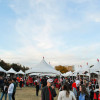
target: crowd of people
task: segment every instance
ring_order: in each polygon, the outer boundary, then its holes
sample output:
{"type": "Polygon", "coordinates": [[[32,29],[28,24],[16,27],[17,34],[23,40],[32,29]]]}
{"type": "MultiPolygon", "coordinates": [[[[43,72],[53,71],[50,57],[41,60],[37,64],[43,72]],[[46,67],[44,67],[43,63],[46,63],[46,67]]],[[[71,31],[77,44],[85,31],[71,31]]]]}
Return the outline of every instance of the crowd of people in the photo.
{"type": "Polygon", "coordinates": [[[0,77],[0,83],[1,95],[0,100],[4,99],[3,98],[3,96],[5,96],[5,100],[7,100],[7,94],[8,96],[8,100],[15,100],[16,87],[17,87],[19,83],[19,87],[21,88],[23,87],[30,86],[36,88],[36,96],[38,96],[40,89],[41,91],[41,100],[54,100],[54,96],[55,98],[57,95],[57,100],[100,100],[100,88],[98,82],[98,80],[94,79],[93,79],[90,81],[85,79],[79,78],[77,78],[77,77],[73,79],[70,77],[40,77],[37,76],[33,77],[28,76],[27,78],[20,77],[12,78],[13,79],[9,78],[4,78],[0,77]],[[59,93],[55,91],[58,89],[59,93]]]}
{"type": "Polygon", "coordinates": [[[5,96],[5,100],[7,100],[7,96],[8,94],[8,99],[11,100],[15,100],[16,86],[17,86],[16,82],[16,78],[10,79],[9,77],[8,79],[4,78],[4,80],[1,76],[0,79],[0,83],[1,95],[0,100],[4,99],[3,98],[3,96],[5,96]]]}
{"type": "Polygon", "coordinates": [[[39,90],[39,87],[42,89],[41,96],[42,100],[54,100],[53,98],[57,96],[57,94],[55,90],[55,88],[58,88],[59,92],[58,96],[58,100],[100,100],[100,90],[99,85],[96,79],[92,79],[91,81],[80,79],[82,78],[78,79],[80,78],[75,78],[73,81],[72,78],[63,78],[65,77],[59,78],[52,78],[50,77],[49,79],[45,77],[44,78],[40,78],[40,80],[38,76],[36,80],[35,79],[36,85],[36,92],[37,90],[36,95],[39,90]],[[42,85],[39,86],[39,83],[40,84],[42,85]],[[38,87],[37,86],[38,83],[38,87]]]}

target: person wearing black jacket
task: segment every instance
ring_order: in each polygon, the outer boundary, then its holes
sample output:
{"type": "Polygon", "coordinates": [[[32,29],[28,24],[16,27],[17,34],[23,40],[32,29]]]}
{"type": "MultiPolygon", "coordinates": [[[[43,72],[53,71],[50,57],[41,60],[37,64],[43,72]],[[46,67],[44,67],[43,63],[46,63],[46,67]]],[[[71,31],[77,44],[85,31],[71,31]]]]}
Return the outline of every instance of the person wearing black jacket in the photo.
{"type": "Polygon", "coordinates": [[[42,87],[45,87],[47,85],[47,81],[46,77],[42,77],[44,78],[41,80],[42,87]]]}
{"type": "Polygon", "coordinates": [[[56,92],[53,86],[51,88],[51,83],[54,81],[52,79],[48,79],[47,82],[47,86],[45,86],[42,90],[42,100],[54,100],[54,97],[56,97],[56,92]]]}
{"type": "Polygon", "coordinates": [[[36,82],[36,96],[38,96],[39,90],[39,82],[36,82]]]}
{"type": "Polygon", "coordinates": [[[2,99],[5,94],[5,100],[7,99],[8,85],[9,87],[9,85],[6,79],[5,79],[3,84],[1,88],[1,95],[0,100],[2,100],[2,99]]]}
{"type": "Polygon", "coordinates": [[[90,96],[90,100],[93,100],[94,94],[94,90],[95,86],[93,86],[91,81],[90,80],[89,84],[90,96]]]}
{"type": "Polygon", "coordinates": [[[12,100],[16,100],[15,99],[16,87],[17,86],[16,83],[16,79],[13,79],[12,81],[14,85],[13,93],[12,96],[12,100]]]}
{"type": "Polygon", "coordinates": [[[2,88],[3,83],[3,79],[0,75],[0,88],[2,88]]]}

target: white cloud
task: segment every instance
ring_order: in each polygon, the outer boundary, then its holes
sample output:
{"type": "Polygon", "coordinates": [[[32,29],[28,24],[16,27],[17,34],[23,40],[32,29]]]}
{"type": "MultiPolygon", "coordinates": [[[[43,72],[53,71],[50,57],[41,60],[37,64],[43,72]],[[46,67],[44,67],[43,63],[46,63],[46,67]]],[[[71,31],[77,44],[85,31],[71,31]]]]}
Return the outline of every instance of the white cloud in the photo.
{"type": "MultiPolygon", "coordinates": [[[[18,39],[22,45],[22,47],[20,48],[18,48],[14,51],[7,51],[1,50],[3,51],[1,57],[3,59],[9,62],[18,62],[24,65],[24,64],[31,67],[38,63],[41,60],[42,56],[45,56],[47,61],[49,62],[50,61],[52,65],[56,65],[63,64],[63,65],[70,64],[82,64],[88,61],[88,62],[93,60],[94,62],[94,58],[98,56],[96,55],[98,54],[94,53],[100,46],[99,44],[95,45],[91,45],[88,47],[81,47],[83,46],[69,48],[69,47],[65,50],[64,51],[60,51],[61,46],[62,47],[66,47],[65,43],[63,41],[60,36],[62,34],[63,36],[63,32],[67,32],[65,33],[68,34],[69,30],[79,29],[84,21],[84,18],[81,22],[77,22],[77,20],[74,20],[67,17],[69,16],[60,15],[62,14],[60,10],[59,6],[56,5],[56,1],[52,0],[25,0],[24,2],[20,0],[14,0],[10,5],[10,6],[16,14],[17,17],[16,22],[16,26],[15,24],[16,31],[19,35],[19,37],[18,39]],[[60,31],[61,33],[58,32],[60,31]],[[54,37],[55,35],[55,39],[54,37]]],[[[78,0],[74,1],[80,3],[87,2],[87,0],[78,0]]],[[[91,17],[91,19],[94,19],[94,17],[91,17]]],[[[99,20],[98,18],[97,22],[99,20]]]]}
{"type": "Polygon", "coordinates": [[[100,22],[100,13],[96,13],[98,14],[95,13],[94,14],[90,14],[88,17],[90,18],[87,18],[91,21],[96,22],[100,22]]]}
{"type": "Polygon", "coordinates": [[[88,62],[90,65],[95,63],[97,58],[100,58],[100,56],[98,55],[100,52],[94,52],[99,49],[100,49],[100,44],[94,44],[92,45],[91,45],[85,48],[83,47],[76,47],[70,48],[67,50],[63,52],[59,51],[60,50],[56,50],[42,51],[37,49],[32,46],[30,46],[19,48],[19,49],[12,52],[13,51],[8,51],[2,50],[0,51],[1,53],[1,58],[8,62],[13,63],[21,63],[23,65],[27,66],[32,67],[39,63],[41,60],[43,56],[44,56],[47,62],[49,62],[50,61],[53,66],[61,64],[59,65],[84,65],[88,62]]]}

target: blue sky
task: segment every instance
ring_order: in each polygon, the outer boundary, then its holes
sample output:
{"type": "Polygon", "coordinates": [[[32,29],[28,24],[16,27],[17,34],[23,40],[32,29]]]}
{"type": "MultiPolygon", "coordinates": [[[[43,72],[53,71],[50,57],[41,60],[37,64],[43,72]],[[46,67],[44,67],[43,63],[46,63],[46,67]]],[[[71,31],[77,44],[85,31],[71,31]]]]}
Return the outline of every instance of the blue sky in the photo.
{"type": "Polygon", "coordinates": [[[50,61],[53,66],[61,64],[64,65],[80,65],[80,64],[84,65],[88,62],[90,65],[96,63],[96,59],[100,57],[100,4],[100,0],[0,0],[0,53],[0,58],[10,63],[20,63],[27,66],[32,67],[38,63],[41,59],[42,59],[43,55],[48,62],[50,61]]]}

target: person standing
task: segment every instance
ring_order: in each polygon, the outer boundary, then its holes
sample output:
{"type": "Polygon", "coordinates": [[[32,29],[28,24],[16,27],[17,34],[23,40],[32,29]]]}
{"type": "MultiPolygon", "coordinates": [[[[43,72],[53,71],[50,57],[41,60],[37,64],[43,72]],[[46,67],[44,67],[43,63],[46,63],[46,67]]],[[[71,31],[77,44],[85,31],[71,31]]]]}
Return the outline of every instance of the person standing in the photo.
{"type": "Polygon", "coordinates": [[[7,100],[12,100],[12,96],[14,88],[14,83],[13,85],[11,78],[9,81],[10,86],[9,84],[8,91],[8,97],[9,99],[7,100]]]}
{"type": "Polygon", "coordinates": [[[45,87],[47,85],[47,81],[46,77],[42,77],[44,78],[41,80],[42,87],[45,87]]]}
{"type": "Polygon", "coordinates": [[[89,94],[90,100],[93,100],[94,94],[94,88],[91,81],[89,81],[89,87],[88,85],[89,90],[89,94]]]}
{"type": "Polygon", "coordinates": [[[52,89],[51,84],[53,81],[52,79],[48,79],[47,82],[47,86],[45,86],[42,90],[42,100],[54,100],[54,98],[56,95],[56,93],[54,87],[52,89]]]}
{"type": "Polygon", "coordinates": [[[39,82],[36,82],[36,96],[38,96],[39,90],[39,82]]]}
{"type": "Polygon", "coordinates": [[[77,99],[78,100],[89,100],[89,96],[85,86],[84,85],[80,85],[78,94],[77,99]]]}
{"type": "Polygon", "coordinates": [[[62,89],[62,91],[60,91],[58,96],[58,100],[76,100],[74,93],[71,91],[68,84],[65,84],[62,89]]]}
{"type": "Polygon", "coordinates": [[[20,88],[22,88],[22,85],[23,81],[22,77],[20,77],[20,88]]]}
{"type": "Polygon", "coordinates": [[[0,76],[0,90],[3,85],[3,77],[0,76]]]}
{"type": "Polygon", "coordinates": [[[0,100],[2,100],[2,99],[5,94],[5,100],[7,99],[7,95],[8,89],[9,84],[8,84],[6,79],[5,79],[3,84],[1,88],[1,96],[0,100]]]}
{"type": "Polygon", "coordinates": [[[75,80],[74,82],[73,80],[72,89],[75,95],[76,98],[77,96],[77,88],[75,80]]]}
{"type": "Polygon", "coordinates": [[[77,91],[79,91],[79,89],[80,81],[77,77],[75,82],[77,87],[77,91]]]}
{"type": "Polygon", "coordinates": [[[16,79],[13,79],[12,81],[14,85],[13,93],[12,96],[12,100],[15,100],[15,96],[17,84],[16,83],[16,79]]]}

